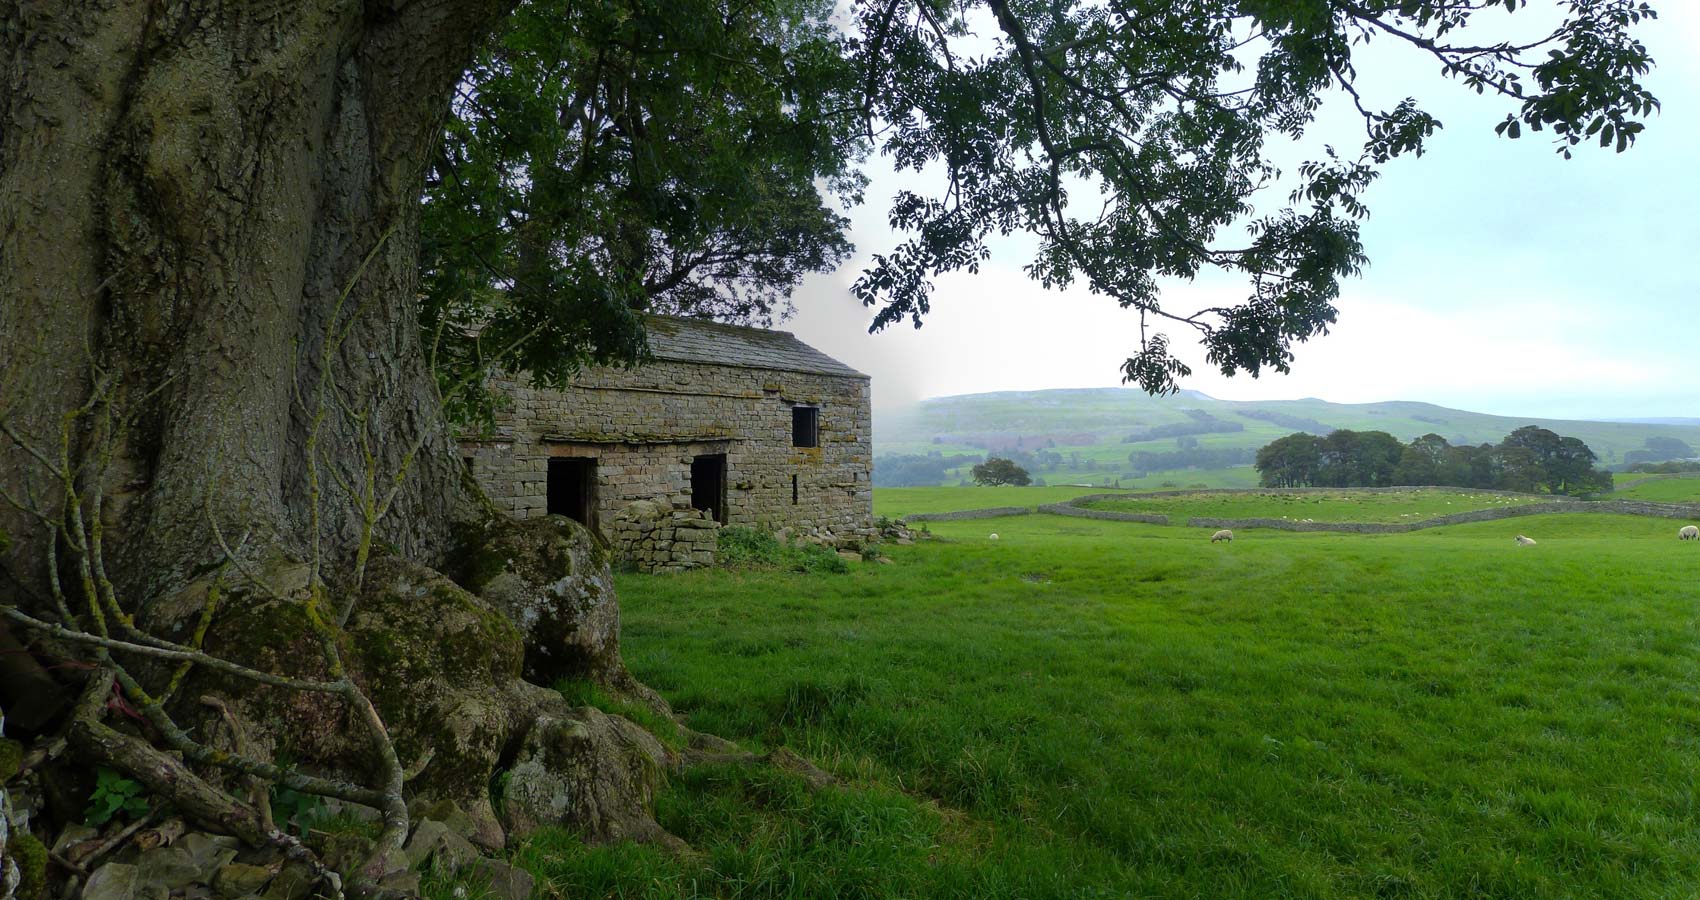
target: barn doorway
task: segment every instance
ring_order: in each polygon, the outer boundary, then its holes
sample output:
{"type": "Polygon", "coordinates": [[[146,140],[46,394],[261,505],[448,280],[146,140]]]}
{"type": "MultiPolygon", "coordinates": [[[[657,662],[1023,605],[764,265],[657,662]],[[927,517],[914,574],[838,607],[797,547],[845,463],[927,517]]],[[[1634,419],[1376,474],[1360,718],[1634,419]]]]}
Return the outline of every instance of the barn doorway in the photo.
{"type": "Polygon", "coordinates": [[[596,473],[596,462],[595,458],[557,457],[548,459],[547,484],[547,513],[551,515],[563,515],[594,529],[596,473]]]}
{"type": "Polygon", "coordinates": [[[725,524],[726,475],[727,461],[726,454],[709,454],[694,457],[691,466],[691,503],[693,508],[707,512],[718,523],[725,524]]]}

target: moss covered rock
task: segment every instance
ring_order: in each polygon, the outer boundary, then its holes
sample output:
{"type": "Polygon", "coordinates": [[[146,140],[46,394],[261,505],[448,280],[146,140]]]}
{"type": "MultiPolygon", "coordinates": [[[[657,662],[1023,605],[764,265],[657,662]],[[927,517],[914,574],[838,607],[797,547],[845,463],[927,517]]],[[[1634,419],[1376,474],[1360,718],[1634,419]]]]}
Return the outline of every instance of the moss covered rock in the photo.
{"type": "MultiPolygon", "coordinates": [[[[557,693],[524,678],[549,683],[566,671],[592,677],[621,696],[662,702],[627,673],[618,655],[618,613],[605,552],[584,528],[559,519],[497,525],[468,544],[478,552],[461,555],[461,583],[436,570],[398,557],[377,556],[369,564],[350,619],[336,641],[341,661],[374,702],[404,767],[418,772],[408,782],[409,797],[452,802],[470,822],[467,837],[486,850],[503,847],[508,837],[492,802],[491,787],[509,760],[525,759],[526,778],[505,781],[515,792],[545,782],[567,786],[574,800],[547,821],[592,833],[657,839],[662,833],[647,813],[667,752],[640,727],[590,709],[575,709],[557,693]]],[[[288,757],[302,769],[371,785],[378,781],[378,760],[367,728],[338,697],[255,685],[196,669],[178,692],[173,711],[179,721],[227,749],[234,744],[227,725],[201,698],[221,695],[239,723],[249,753],[288,757]]],[[[269,591],[225,591],[204,643],[210,653],[270,672],[304,678],[331,678],[319,625],[343,605],[343,596],[305,603],[306,568],[282,561],[265,569],[269,591]]],[[[203,582],[156,612],[179,624],[169,634],[185,639],[212,595],[203,582]]]]}
{"type": "Polygon", "coordinates": [[[561,515],[527,520],[505,520],[466,536],[447,568],[451,575],[515,624],[524,641],[524,678],[538,685],[552,685],[564,679],[590,681],[621,697],[670,714],[662,700],[627,674],[619,650],[620,613],[612,582],[609,551],[593,533],[578,523],[561,515]]]}
{"type": "Polygon", "coordinates": [[[654,795],[674,762],[668,750],[648,732],[628,720],[582,706],[559,715],[540,718],[528,734],[502,784],[502,818],[511,836],[520,838],[544,826],[561,825],[575,826],[589,843],[605,843],[628,840],[682,848],[684,844],[664,831],[649,814],[654,795]]]}

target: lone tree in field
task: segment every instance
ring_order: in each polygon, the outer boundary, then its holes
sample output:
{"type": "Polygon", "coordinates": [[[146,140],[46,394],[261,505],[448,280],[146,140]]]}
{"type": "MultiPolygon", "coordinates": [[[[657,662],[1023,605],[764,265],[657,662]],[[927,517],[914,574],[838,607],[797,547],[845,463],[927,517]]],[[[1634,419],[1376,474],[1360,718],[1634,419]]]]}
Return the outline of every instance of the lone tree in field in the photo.
{"type": "MultiPolygon", "coordinates": [[[[0,131],[0,595],[14,633],[28,616],[38,651],[97,663],[76,749],[188,804],[187,783],[156,748],[101,732],[101,689],[112,679],[204,776],[231,756],[195,744],[168,716],[207,721],[197,699],[225,690],[254,731],[247,776],[286,778],[267,762],[287,735],[302,763],[381,792],[389,842],[407,827],[401,787],[468,803],[492,846],[526,824],[524,805],[506,804],[499,824],[487,790],[496,763],[572,741],[588,782],[537,796],[593,797],[565,814],[591,838],[666,839],[642,810],[652,778],[628,766],[665,751],[628,723],[573,710],[532,684],[577,676],[658,705],[619,666],[612,594],[577,608],[549,589],[568,570],[595,578],[600,557],[579,528],[547,522],[509,524],[489,510],[458,463],[443,407],[496,364],[553,377],[577,359],[637,356],[633,308],[671,295],[681,309],[741,312],[778,297],[762,288],[843,256],[836,222],[797,186],[825,176],[854,194],[845,160],[875,145],[902,166],[938,172],[937,190],[893,197],[889,221],[911,239],[872,262],[855,285],[882,325],[926,315],[929,279],[986,260],[992,236],[1024,229],[1041,238],[1030,274],[1048,286],[1081,280],[1141,317],[1195,331],[1223,372],[1286,370],[1291,346],[1333,323],[1339,280],[1361,267],[1360,196],[1385,161],[1417,150],[1439,124],[1411,99],[1381,109],[1354,89],[1353,51],[1395,41],[1432,56],[1446,74],[1507,104],[1502,134],[1548,130],[1565,153],[1586,140],[1625,149],[1657,102],[1637,84],[1651,62],[1630,30],[1652,13],[1634,0],[1570,0],[1550,36],[1518,44],[1496,39],[1494,14],[1524,6],[1516,0],[1129,0],[1073,5],[855,0],[846,36],[826,29],[831,4],[759,2],[730,17],[718,6],[628,0],[569,34],[531,31],[514,51],[550,62],[535,96],[470,68],[518,5],[514,0],[239,0],[213,5],[156,1],[12,3],[0,10],[0,54],[9,77],[0,131]],[[1300,135],[1333,87],[1364,114],[1362,153],[1323,153],[1298,170],[1287,208],[1246,222],[1253,192],[1273,182],[1265,135],[1300,135]],[[1210,267],[1244,273],[1245,302],[1196,312],[1163,308],[1156,284],[1210,267]],[[774,203],[792,205],[799,243],[761,231],[774,203]],[[338,702],[241,681],[254,673],[316,685],[338,702]],[[717,240],[742,226],[746,254],[721,266],[717,240]],[[478,120],[516,139],[449,130],[448,115],[478,120]],[[426,193],[445,205],[422,255],[426,193]],[[560,126],[526,143],[528,122],[560,126]]],[[[1153,392],[1188,374],[1154,332],[1124,364],[1126,377],[1153,392]]],[[[198,816],[251,822],[251,809],[210,783],[198,816]]],[[[377,853],[367,873],[380,876],[397,856],[377,853]]]]}
{"type": "Polygon", "coordinates": [[[1029,473],[1011,460],[992,456],[983,463],[973,466],[971,470],[972,479],[977,484],[985,486],[1007,485],[1026,486],[1032,483],[1029,473]]]}

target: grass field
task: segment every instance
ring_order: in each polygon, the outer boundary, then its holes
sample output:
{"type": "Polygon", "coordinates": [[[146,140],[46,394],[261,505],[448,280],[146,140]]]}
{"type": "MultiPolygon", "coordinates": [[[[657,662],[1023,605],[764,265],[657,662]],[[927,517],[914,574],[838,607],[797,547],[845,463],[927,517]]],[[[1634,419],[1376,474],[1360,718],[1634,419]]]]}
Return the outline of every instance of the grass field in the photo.
{"type": "Polygon", "coordinates": [[[934,513],[1016,506],[1034,508],[1039,505],[1062,502],[1079,496],[1108,492],[1103,487],[1046,486],[976,486],[966,487],[878,488],[874,489],[874,511],[876,515],[897,517],[920,513],[934,513]]]}
{"type": "MultiPolygon", "coordinates": [[[[1680,477],[1648,479],[1607,495],[1608,499],[1627,499],[1657,502],[1700,503],[1700,475],[1680,477]]],[[[1629,480],[1633,477],[1619,475],[1620,480],[1629,480]]]]}
{"type": "Polygon", "coordinates": [[[1506,496],[1463,489],[1414,488],[1407,490],[1371,493],[1347,490],[1290,492],[1276,490],[1223,493],[1196,493],[1157,497],[1134,497],[1100,500],[1089,504],[1090,508],[1123,512],[1168,514],[1172,523],[1181,523],[1191,516],[1308,519],[1321,522],[1389,522],[1416,521],[1479,509],[1526,505],[1543,501],[1535,496],[1506,496]]]}
{"type": "Polygon", "coordinates": [[[1253,532],[1231,545],[1210,545],[1203,530],[1038,516],[932,524],[939,540],[886,548],[895,565],[864,564],[839,577],[713,569],[676,576],[620,576],[625,655],[635,674],[667,695],[692,726],[759,747],[791,746],[844,779],[845,788],[813,793],[792,777],[761,768],[701,768],[672,781],[659,800],[659,820],[698,852],[678,859],[640,846],[586,849],[565,834],[542,834],[518,853],[550,897],[925,898],[1678,898],[1700,891],[1700,705],[1696,701],[1700,548],[1675,541],[1665,520],[1593,515],[1543,516],[1385,536],[1253,532]],[[1516,530],[1538,537],[1539,547],[1513,547],[1516,530]]]}

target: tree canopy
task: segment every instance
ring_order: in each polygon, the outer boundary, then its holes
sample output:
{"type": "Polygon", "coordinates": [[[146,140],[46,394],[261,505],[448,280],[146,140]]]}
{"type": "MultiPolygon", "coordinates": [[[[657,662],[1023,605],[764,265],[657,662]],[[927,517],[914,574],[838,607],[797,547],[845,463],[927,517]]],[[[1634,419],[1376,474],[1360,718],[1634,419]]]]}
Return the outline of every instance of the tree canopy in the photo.
{"type": "Polygon", "coordinates": [[[1578,438],[1563,436],[1537,426],[1525,426],[1515,430],[1498,444],[1454,446],[1437,434],[1425,434],[1404,445],[1387,432],[1338,429],[1322,437],[1300,432],[1278,439],[1258,450],[1255,464],[1264,487],[1379,487],[1397,485],[1438,485],[1577,495],[1611,488],[1612,473],[1595,467],[1596,455],[1578,438]]]}
{"type": "Polygon", "coordinates": [[[1006,485],[1025,486],[1031,484],[1031,478],[1028,472],[1009,459],[997,457],[990,457],[983,463],[972,466],[971,475],[976,484],[987,486],[1006,485]]]}
{"type": "Polygon", "coordinates": [[[1520,11],[1527,0],[1115,0],[1107,3],[1042,4],[1002,0],[944,5],[861,0],[852,6],[856,35],[849,43],[861,75],[869,133],[901,167],[937,173],[934,191],[902,191],[891,201],[890,224],[911,236],[892,252],[876,256],[854,286],[862,302],[877,308],[875,328],[927,315],[931,280],[943,272],[974,269],[990,255],[989,237],[1024,230],[1039,236],[1039,249],[1025,271],[1048,288],[1080,282],[1141,316],[1141,347],[1123,363],[1124,378],[1153,393],[1170,392],[1191,370],[1171,353],[1169,338],[1145,326],[1159,320],[1198,333],[1210,363],[1226,374],[1288,371],[1293,344],[1322,333],[1334,322],[1340,281],[1366,263],[1357,225],[1367,212],[1360,197],[1383,163],[1417,153],[1441,123],[1410,97],[1379,109],[1356,88],[1355,54],[1372,45],[1395,42],[1427,55],[1468,89],[1497,96],[1510,106],[1500,134],[1550,130],[1565,156],[1586,139],[1623,151],[1658,103],[1637,81],[1651,62],[1630,29],[1654,12],[1635,0],[1567,0],[1562,22],[1543,36],[1513,41],[1489,14],[1520,11]],[[1356,152],[1323,148],[1284,183],[1267,150],[1269,136],[1301,137],[1330,89],[1355,105],[1364,120],[1364,141],[1356,152]],[[1251,286],[1239,304],[1194,310],[1170,310],[1159,299],[1160,278],[1191,279],[1210,267],[1242,274],[1251,286]],[[1283,209],[1257,209],[1255,195],[1281,184],[1291,189],[1283,209]],[[1243,222],[1246,236],[1235,241],[1227,230],[1243,222]]]}
{"type": "MultiPolygon", "coordinates": [[[[696,0],[619,0],[603,3],[527,0],[506,20],[463,79],[427,182],[424,205],[422,319],[438,340],[439,369],[455,380],[497,362],[556,384],[583,361],[626,362],[642,354],[641,312],[659,312],[770,326],[790,309],[788,296],[806,273],[836,268],[851,252],[845,217],[832,209],[832,198],[859,200],[862,180],[854,166],[864,146],[848,111],[855,82],[839,36],[825,21],[831,5],[809,0],[764,0],[732,6],[696,0]]],[[[452,412],[475,418],[482,398],[473,392],[473,407],[452,412]]]]}
{"type": "Polygon", "coordinates": [[[898,190],[887,210],[899,246],[872,257],[852,289],[874,311],[873,328],[924,320],[937,276],[979,268],[994,236],[1030,231],[1040,242],[1026,273],[1048,288],[1080,283],[1139,315],[1141,345],[1122,364],[1124,379],[1152,393],[1172,392],[1189,372],[1159,324],[1197,333],[1210,363],[1226,374],[1288,371],[1293,347],[1334,324],[1341,280],[1366,264],[1359,232],[1365,191],[1388,160],[1420,152],[1441,123],[1410,96],[1380,106],[1357,88],[1356,54],[1389,43],[1432,57],[1445,75],[1507,104],[1501,135],[1548,130],[1565,156],[1585,141],[1626,150],[1658,103],[1638,82],[1652,62],[1631,29],[1655,13],[1640,0],[1554,0],[1563,17],[1549,32],[1513,40],[1526,0],[1122,0],[1105,3],[852,1],[837,18],[824,0],[766,0],[729,7],[707,2],[525,0],[463,80],[426,195],[424,317],[428,329],[447,321],[439,353],[457,372],[488,364],[491,351],[527,337],[508,366],[556,382],[583,360],[634,360],[643,350],[635,311],[655,310],[771,325],[804,273],[832,269],[848,257],[847,222],[821,195],[861,202],[860,159],[873,148],[935,187],[898,190]],[[1301,140],[1327,98],[1355,105],[1365,127],[1359,148],[1320,147],[1291,173],[1279,170],[1269,148],[1272,136],[1301,140]],[[1244,276],[1250,286],[1242,302],[1194,310],[1170,309],[1159,296],[1162,279],[1191,279],[1212,268],[1244,276]]]}

